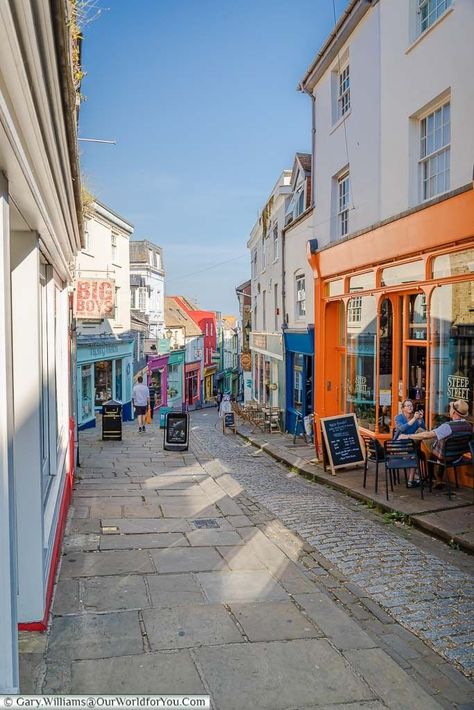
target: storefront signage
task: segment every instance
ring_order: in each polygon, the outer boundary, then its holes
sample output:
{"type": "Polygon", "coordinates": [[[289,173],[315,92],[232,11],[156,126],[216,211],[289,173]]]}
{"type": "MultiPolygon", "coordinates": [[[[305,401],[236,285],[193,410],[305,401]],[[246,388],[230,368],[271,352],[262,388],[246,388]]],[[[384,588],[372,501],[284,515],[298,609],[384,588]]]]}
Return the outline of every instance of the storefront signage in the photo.
{"type": "Polygon", "coordinates": [[[357,420],[355,414],[350,414],[340,415],[321,419],[321,425],[328,462],[334,476],[336,468],[364,463],[364,459],[358,427],[357,420]]]}
{"type": "Polygon", "coordinates": [[[74,299],[74,314],[76,318],[87,319],[113,318],[114,314],[115,298],[115,281],[108,279],[81,279],[76,280],[74,299]]]}
{"type": "Polygon", "coordinates": [[[447,394],[449,399],[456,400],[461,399],[469,402],[470,383],[469,378],[462,376],[450,375],[447,379],[447,394]]]}
{"type": "Polygon", "coordinates": [[[118,345],[103,345],[105,346],[91,347],[90,352],[92,357],[106,357],[119,352],[118,345]]]}
{"type": "Polygon", "coordinates": [[[164,446],[164,450],[175,450],[182,451],[188,449],[189,441],[189,416],[187,413],[175,412],[168,412],[166,415],[164,446]]]}
{"type": "Polygon", "coordinates": [[[226,433],[226,429],[230,429],[232,430],[234,434],[236,434],[236,430],[235,417],[234,412],[227,412],[224,414],[223,421],[223,431],[224,435],[226,433]]]}
{"type": "Polygon", "coordinates": [[[367,382],[367,378],[364,376],[356,376],[355,379],[355,389],[356,393],[364,395],[367,395],[368,391],[367,382]]]}
{"type": "Polygon", "coordinates": [[[266,349],[267,344],[266,337],[264,334],[253,334],[252,339],[252,344],[254,348],[266,349]]]}
{"type": "Polygon", "coordinates": [[[251,369],[251,354],[248,352],[242,352],[240,357],[242,370],[246,371],[250,371],[251,369]]]}

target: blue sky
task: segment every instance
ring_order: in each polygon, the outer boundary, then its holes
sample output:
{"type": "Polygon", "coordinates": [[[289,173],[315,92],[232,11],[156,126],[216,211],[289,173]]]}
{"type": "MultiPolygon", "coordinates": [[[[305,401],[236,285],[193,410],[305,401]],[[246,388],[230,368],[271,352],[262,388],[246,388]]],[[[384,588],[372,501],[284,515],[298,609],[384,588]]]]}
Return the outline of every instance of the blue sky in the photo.
{"type": "MultiPolygon", "coordinates": [[[[117,140],[116,146],[80,142],[82,170],[88,188],[102,201],[129,220],[135,227],[134,239],[147,238],[163,247],[167,294],[182,293],[207,308],[228,313],[238,313],[234,287],[249,277],[250,261],[245,242],[281,170],[291,168],[295,151],[310,151],[310,99],[295,88],[334,24],[332,0],[137,0],[96,0],[102,14],[84,27],[83,64],[87,73],[81,89],[86,98],[80,113],[80,136],[117,140]]],[[[336,0],[337,15],[343,10],[346,0],[336,0]]]]}

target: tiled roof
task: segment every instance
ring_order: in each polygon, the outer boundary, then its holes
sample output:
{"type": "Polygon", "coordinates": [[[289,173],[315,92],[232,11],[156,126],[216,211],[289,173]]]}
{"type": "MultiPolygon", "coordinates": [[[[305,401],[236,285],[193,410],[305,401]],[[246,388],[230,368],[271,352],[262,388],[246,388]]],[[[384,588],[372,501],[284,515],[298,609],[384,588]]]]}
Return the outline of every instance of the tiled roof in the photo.
{"type": "Polygon", "coordinates": [[[176,302],[172,297],[165,297],[165,327],[167,328],[180,327],[185,328],[186,337],[202,335],[202,331],[193,320],[176,302]]]}

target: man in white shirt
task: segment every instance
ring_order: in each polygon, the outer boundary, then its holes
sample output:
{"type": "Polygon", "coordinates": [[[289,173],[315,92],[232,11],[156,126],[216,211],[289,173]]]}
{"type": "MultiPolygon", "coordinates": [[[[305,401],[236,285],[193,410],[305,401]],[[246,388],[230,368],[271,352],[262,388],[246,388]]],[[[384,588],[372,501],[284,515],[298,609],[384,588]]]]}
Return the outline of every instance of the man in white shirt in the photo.
{"type": "Polygon", "coordinates": [[[139,376],[137,379],[137,384],[133,387],[132,396],[132,400],[135,410],[135,414],[138,420],[139,427],[137,432],[145,432],[145,417],[147,409],[150,403],[150,398],[149,389],[143,382],[143,377],[139,376]]]}

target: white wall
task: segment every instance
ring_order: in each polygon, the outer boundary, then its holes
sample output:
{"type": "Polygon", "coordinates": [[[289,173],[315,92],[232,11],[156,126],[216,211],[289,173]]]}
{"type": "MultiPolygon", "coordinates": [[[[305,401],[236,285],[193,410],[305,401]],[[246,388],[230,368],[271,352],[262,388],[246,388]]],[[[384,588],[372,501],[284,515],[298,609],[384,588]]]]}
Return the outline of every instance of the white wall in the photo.
{"type": "Polygon", "coordinates": [[[313,238],[313,230],[314,212],[310,212],[307,216],[296,223],[287,227],[285,234],[285,307],[288,318],[288,328],[300,328],[314,322],[314,287],[313,283],[314,275],[306,256],[307,241],[313,238]],[[296,301],[296,274],[305,274],[306,316],[302,317],[297,316],[296,301]]]}
{"type": "MultiPolygon", "coordinates": [[[[163,337],[164,330],[165,326],[164,321],[164,276],[149,269],[145,266],[132,265],[130,268],[130,273],[140,276],[144,279],[145,286],[150,290],[146,297],[146,306],[144,312],[149,318],[149,328],[151,337],[163,337]]],[[[139,303],[138,288],[135,288],[135,302],[130,304],[132,308],[140,309],[139,303]]]]}
{"type": "Polygon", "coordinates": [[[316,149],[313,158],[313,197],[316,210],[315,219],[315,236],[320,247],[335,239],[337,234],[335,177],[348,166],[350,171],[352,209],[349,213],[349,233],[356,231],[380,219],[380,198],[379,194],[380,178],[380,111],[379,106],[380,84],[379,53],[379,14],[382,1],[366,14],[339,53],[339,59],[335,59],[315,87],[315,111],[316,149]],[[350,69],[350,95],[351,107],[344,120],[334,121],[334,94],[337,87],[336,74],[348,57],[350,69]]]}
{"type": "Polygon", "coordinates": [[[419,186],[417,176],[417,160],[419,153],[419,130],[415,119],[409,120],[442,93],[449,90],[451,98],[451,162],[450,191],[471,182],[474,151],[473,115],[474,111],[474,83],[472,74],[474,63],[474,2],[470,0],[455,0],[446,14],[413,44],[416,9],[414,1],[382,0],[381,5],[382,71],[381,95],[382,141],[381,155],[382,165],[382,196],[381,215],[382,219],[396,214],[420,202],[419,186]]]}
{"type": "Polygon", "coordinates": [[[87,239],[87,248],[81,251],[78,255],[76,263],[76,272],[78,277],[89,278],[112,278],[115,282],[115,286],[118,290],[117,295],[117,317],[105,320],[99,325],[92,325],[84,320],[78,320],[78,332],[82,335],[92,335],[112,332],[118,334],[130,331],[130,278],[129,255],[129,238],[134,229],[108,211],[104,206],[94,203],[95,211],[86,221],[87,239]],[[112,231],[116,236],[116,257],[112,257],[112,231]]]}

